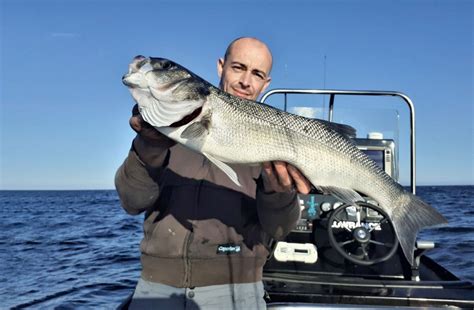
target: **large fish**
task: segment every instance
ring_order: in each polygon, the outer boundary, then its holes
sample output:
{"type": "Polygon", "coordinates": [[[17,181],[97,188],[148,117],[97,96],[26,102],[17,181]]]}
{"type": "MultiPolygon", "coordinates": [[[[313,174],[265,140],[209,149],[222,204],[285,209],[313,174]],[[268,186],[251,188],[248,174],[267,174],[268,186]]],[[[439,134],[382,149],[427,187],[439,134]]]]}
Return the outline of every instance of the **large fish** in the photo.
{"type": "Polygon", "coordinates": [[[267,105],[233,96],[220,90],[183,67],[167,59],[137,56],[129,66],[129,71],[123,78],[123,83],[128,86],[144,120],[156,128],[159,132],[197,152],[201,153],[226,173],[235,183],[239,184],[238,176],[227,163],[258,164],[268,161],[282,160],[298,168],[316,188],[327,194],[331,194],[349,204],[356,205],[358,201],[364,201],[359,192],[376,200],[392,221],[403,251],[408,261],[413,265],[413,254],[416,235],[421,228],[447,222],[443,216],[430,206],[412,194],[407,192],[352,143],[350,139],[334,129],[331,123],[290,114],[267,105]]]}

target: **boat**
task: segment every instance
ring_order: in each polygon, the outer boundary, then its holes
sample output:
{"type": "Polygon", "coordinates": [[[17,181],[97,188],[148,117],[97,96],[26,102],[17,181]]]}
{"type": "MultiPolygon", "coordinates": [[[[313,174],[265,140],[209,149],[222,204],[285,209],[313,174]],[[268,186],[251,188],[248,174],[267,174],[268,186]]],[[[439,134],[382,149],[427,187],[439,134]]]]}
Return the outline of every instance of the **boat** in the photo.
{"type": "MultiPolygon", "coordinates": [[[[314,191],[309,194],[299,196],[302,215],[296,227],[284,241],[275,244],[273,254],[264,267],[264,279],[268,309],[384,309],[391,308],[404,309],[452,307],[466,309],[474,309],[474,288],[471,282],[460,279],[425,254],[436,247],[434,240],[417,240],[414,252],[414,264],[410,265],[401,250],[390,219],[370,197],[365,197],[366,202],[357,207],[344,204],[333,197],[314,191]]],[[[409,124],[409,167],[410,191],[416,195],[416,176],[415,111],[413,102],[406,94],[394,91],[366,91],[299,89],[277,89],[267,92],[262,98],[262,102],[268,102],[271,96],[283,96],[283,109],[291,112],[308,111],[308,106],[291,108],[288,98],[297,95],[323,95],[330,98],[327,109],[328,121],[334,121],[336,99],[344,97],[343,103],[351,113],[362,108],[354,104],[373,103],[372,106],[383,102],[382,97],[394,98],[408,106],[409,124]]],[[[397,181],[399,177],[399,131],[399,112],[366,113],[370,118],[382,114],[391,115],[383,123],[386,128],[392,124],[392,137],[384,137],[383,133],[366,128],[367,134],[363,137],[351,137],[355,144],[397,181]]],[[[394,102],[387,102],[391,107],[394,102]]]]}
{"type": "MultiPolygon", "coordinates": [[[[345,205],[336,198],[319,192],[315,190],[306,195],[298,195],[302,214],[295,229],[282,241],[272,243],[273,250],[264,268],[263,279],[268,309],[431,309],[448,307],[466,309],[474,309],[474,287],[471,282],[461,279],[424,254],[436,247],[433,240],[417,240],[414,252],[414,265],[409,263],[402,252],[391,221],[385,212],[377,206],[377,202],[368,197],[357,206],[345,205]]],[[[400,132],[400,101],[408,108],[409,125],[408,154],[409,167],[410,191],[416,195],[416,170],[415,111],[413,101],[402,92],[391,91],[293,89],[273,89],[264,94],[261,101],[293,113],[309,117],[317,117],[332,122],[336,120],[336,98],[351,116],[363,115],[369,118],[351,122],[349,116],[344,123],[356,128],[356,134],[350,137],[357,146],[385,170],[395,181],[399,181],[400,169],[400,132]],[[389,101],[387,110],[371,113],[356,105],[369,102],[371,106],[381,105],[381,98],[397,99],[396,103],[389,101]],[[315,108],[313,97],[324,96],[322,104],[315,108]],[[302,95],[306,98],[296,100],[297,106],[289,99],[302,95]],[[371,128],[371,119],[376,119],[377,128],[371,128]],[[324,101],[328,98],[328,108],[324,101]]],[[[126,309],[131,299],[131,295],[119,308],[126,309]]]]}

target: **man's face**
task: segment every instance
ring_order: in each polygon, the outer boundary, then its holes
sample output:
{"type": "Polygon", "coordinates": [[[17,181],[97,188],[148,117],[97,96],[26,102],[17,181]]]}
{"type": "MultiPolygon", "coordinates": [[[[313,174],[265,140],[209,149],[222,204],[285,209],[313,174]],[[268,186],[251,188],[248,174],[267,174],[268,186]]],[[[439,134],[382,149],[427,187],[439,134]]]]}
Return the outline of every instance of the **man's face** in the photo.
{"type": "Polygon", "coordinates": [[[272,57],[267,47],[262,43],[254,39],[246,38],[236,41],[232,46],[230,52],[225,60],[221,58],[218,62],[218,72],[220,79],[220,88],[225,91],[233,95],[247,99],[254,100],[266,89],[270,82],[269,74],[272,64],[272,57]]]}

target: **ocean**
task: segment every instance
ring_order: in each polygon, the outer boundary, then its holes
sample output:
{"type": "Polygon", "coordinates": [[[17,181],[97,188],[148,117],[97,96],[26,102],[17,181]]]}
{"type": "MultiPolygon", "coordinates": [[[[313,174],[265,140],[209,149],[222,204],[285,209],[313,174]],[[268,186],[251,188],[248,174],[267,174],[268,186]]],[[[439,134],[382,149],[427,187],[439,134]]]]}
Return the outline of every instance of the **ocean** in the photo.
{"type": "MultiPolygon", "coordinates": [[[[120,206],[119,200],[116,192],[112,190],[99,190],[97,191],[0,191],[0,301],[0,309],[16,308],[51,309],[75,309],[79,308],[114,309],[132,292],[140,272],[139,245],[142,235],[142,227],[143,215],[133,216],[126,214],[120,206]]],[[[435,241],[437,247],[427,254],[432,258],[462,279],[474,281],[474,186],[424,186],[416,188],[418,196],[439,210],[450,221],[447,226],[422,231],[419,238],[435,241]]]]}

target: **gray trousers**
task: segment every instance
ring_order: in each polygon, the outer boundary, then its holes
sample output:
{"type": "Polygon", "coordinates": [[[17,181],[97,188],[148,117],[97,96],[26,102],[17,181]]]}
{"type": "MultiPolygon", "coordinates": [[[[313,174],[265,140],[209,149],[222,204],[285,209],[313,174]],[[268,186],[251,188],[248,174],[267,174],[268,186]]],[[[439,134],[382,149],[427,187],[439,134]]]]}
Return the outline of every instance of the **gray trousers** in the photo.
{"type": "Polygon", "coordinates": [[[191,309],[195,310],[199,309],[203,310],[212,309],[246,310],[255,309],[266,309],[266,304],[263,298],[264,294],[263,282],[236,284],[229,284],[190,288],[178,288],[158,283],[150,282],[140,278],[135,289],[129,309],[191,309]]]}

